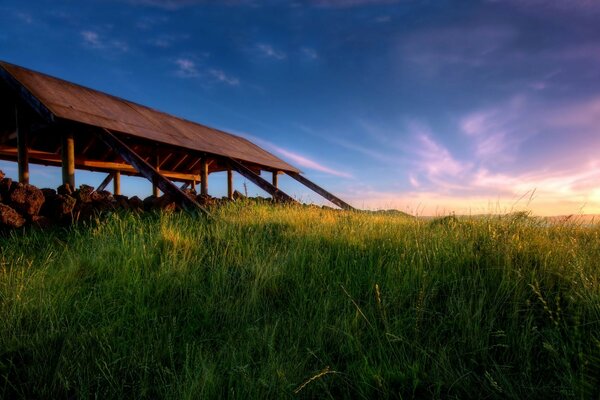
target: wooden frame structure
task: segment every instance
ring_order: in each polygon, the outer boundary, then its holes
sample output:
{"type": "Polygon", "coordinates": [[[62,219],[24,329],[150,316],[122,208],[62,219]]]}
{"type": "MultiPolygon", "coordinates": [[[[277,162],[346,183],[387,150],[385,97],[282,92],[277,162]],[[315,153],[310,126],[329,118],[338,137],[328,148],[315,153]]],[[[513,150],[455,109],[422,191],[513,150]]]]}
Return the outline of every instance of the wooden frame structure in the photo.
{"type": "Polygon", "coordinates": [[[208,195],[208,180],[211,172],[227,171],[228,197],[233,199],[233,171],[237,172],[270,194],[276,201],[295,202],[293,198],[278,188],[278,175],[285,173],[341,208],[351,210],[351,206],[301,175],[301,171],[244,138],[186,120],[119,98],[15,65],[0,61],[0,159],[18,162],[19,182],[29,182],[29,163],[62,167],[62,182],[75,187],[75,169],[109,173],[97,190],[104,190],[112,180],[114,194],[120,194],[120,175],[143,176],[153,184],[153,193],[158,196],[158,190],[171,196],[185,208],[204,210],[197,202],[183,192],[183,188],[200,184],[200,195],[208,195]],[[271,183],[260,176],[262,170],[272,173],[271,183]],[[176,186],[173,182],[183,182],[182,188],[176,186]]]}

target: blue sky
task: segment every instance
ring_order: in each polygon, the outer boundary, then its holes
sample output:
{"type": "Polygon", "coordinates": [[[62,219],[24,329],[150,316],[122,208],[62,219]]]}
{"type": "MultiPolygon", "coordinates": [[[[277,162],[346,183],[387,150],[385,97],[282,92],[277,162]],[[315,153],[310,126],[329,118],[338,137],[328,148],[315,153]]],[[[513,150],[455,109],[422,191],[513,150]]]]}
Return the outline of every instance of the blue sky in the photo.
{"type": "MultiPolygon", "coordinates": [[[[310,178],[359,208],[394,208],[419,214],[499,212],[527,208],[538,214],[600,213],[600,2],[591,0],[495,0],[482,1],[404,0],[209,1],[205,0],[4,1],[0,7],[0,59],[47,73],[247,137],[299,168],[310,178]]],[[[319,197],[288,179],[280,179],[282,188],[300,199],[319,201],[319,197]]],[[[59,172],[35,167],[31,182],[48,186],[60,180],[59,172]]],[[[124,181],[125,193],[147,195],[151,186],[137,178],[124,181]]],[[[217,173],[210,176],[210,193],[223,196],[226,178],[217,173]]],[[[79,173],[78,183],[98,184],[103,175],[79,173]]],[[[0,168],[12,174],[16,166],[0,162],[0,168]]],[[[236,177],[237,187],[242,190],[243,178],[236,177]]],[[[259,192],[248,182],[249,193],[259,192]]]]}

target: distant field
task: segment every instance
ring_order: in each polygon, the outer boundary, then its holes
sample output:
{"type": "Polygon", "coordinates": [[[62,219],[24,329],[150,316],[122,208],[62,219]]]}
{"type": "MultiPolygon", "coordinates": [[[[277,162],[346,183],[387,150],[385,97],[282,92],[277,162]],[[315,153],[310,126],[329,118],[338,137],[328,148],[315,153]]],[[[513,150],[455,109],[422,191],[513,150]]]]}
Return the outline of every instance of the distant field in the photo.
{"type": "Polygon", "coordinates": [[[416,219],[401,215],[340,212],[322,209],[234,203],[214,211],[212,220],[188,214],[152,215],[115,214],[76,228],[17,232],[0,237],[0,398],[286,398],[598,398],[600,391],[600,225],[552,223],[517,214],[500,217],[416,219]]]}

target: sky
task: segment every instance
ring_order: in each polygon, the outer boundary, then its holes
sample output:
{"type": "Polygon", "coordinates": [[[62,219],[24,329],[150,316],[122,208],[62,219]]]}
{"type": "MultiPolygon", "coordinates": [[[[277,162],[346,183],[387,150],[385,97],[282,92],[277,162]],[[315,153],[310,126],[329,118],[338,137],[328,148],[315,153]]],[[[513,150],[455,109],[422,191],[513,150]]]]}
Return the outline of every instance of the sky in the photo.
{"type": "MultiPolygon", "coordinates": [[[[0,5],[0,59],[87,86],[245,137],[302,170],[306,176],[358,208],[397,209],[419,215],[492,213],[528,210],[537,215],[600,214],[600,0],[305,0],[301,1],[205,0],[51,0],[4,0],[0,5]]],[[[320,203],[319,196],[285,177],[280,178],[281,188],[298,199],[320,203]]],[[[58,170],[32,167],[32,183],[44,186],[61,184],[58,170]]],[[[140,179],[128,179],[122,183],[125,194],[149,195],[150,184],[140,179]]],[[[225,195],[226,176],[219,173],[210,175],[209,194],[225,195]]],[[[77,172],[77,183],[99,184],[104,175],[77,172]]],[[[236,175],[236,190],[260,194],[260,190],[236,175]]],[[[0,170],[17,175],[14,163],[0,162],[0,170]]]]}

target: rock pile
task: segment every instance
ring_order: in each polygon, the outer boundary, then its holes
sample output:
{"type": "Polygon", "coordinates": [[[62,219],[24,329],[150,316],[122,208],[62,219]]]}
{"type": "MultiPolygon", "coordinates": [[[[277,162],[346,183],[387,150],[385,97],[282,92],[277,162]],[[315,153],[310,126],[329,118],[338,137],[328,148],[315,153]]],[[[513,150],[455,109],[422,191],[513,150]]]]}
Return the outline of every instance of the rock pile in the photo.
{"type": "MultiPolygon", "coordinates": [[[[96,191],[92,186],[82,185],[77,189],[70,188],[68,184],[62,185],[55,190],[46,188],[40,189],[33,185],[18,183],[7,177],[0,170],[0,230],[19,228],[28,225],[44,228],[54,225],[66,225],[76,221],[88,219],[102,212],[121,209],[136,212],[159,210],[170,211],[176,211],[180,207],[169,196],[165,195],[159,197],[150,196],[143,200],[136,196],[130,197],[119,195],[113,195],[107,191],[96,191]]],[[[183,191],[202,205],[214,205],[224,201],[208,196],[196,195],[195,191],[188,189],[183,191]]]]}

